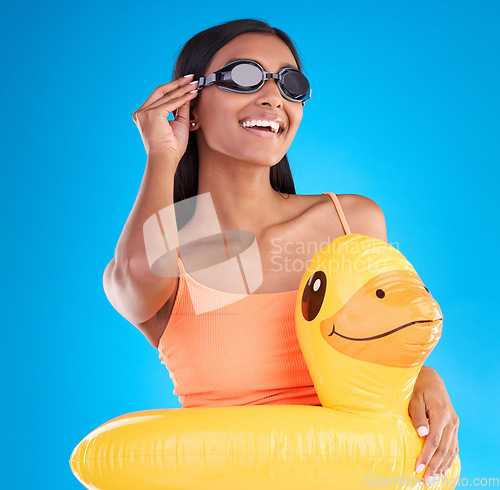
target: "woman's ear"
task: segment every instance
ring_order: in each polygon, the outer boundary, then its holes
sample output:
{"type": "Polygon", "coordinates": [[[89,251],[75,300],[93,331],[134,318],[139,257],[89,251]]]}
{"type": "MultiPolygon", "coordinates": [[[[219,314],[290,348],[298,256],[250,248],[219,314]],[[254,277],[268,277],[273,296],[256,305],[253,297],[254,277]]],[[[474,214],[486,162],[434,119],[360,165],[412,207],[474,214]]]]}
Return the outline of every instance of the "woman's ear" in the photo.
{"type": "Polygon", "coordinates": [[[192,131],[199,129],[199,125],[197,121],[196,116],[191,113],[190,115],[189,126],[189,130],[192,131]]]}
{"type": "Polygon", "coordinates": [[[199,129],[199,125],[197,120],[196,111],[196,103],[193,101],[190,102],[189,117],[189,130],[192,131],[199,129]]]}

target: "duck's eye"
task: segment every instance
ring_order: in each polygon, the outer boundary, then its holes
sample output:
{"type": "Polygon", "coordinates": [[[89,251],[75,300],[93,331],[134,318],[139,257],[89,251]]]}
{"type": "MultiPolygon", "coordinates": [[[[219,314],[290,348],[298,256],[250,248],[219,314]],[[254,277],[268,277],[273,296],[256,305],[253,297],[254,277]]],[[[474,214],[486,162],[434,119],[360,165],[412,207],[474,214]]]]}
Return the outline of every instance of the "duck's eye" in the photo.
{"type": "Polygon", "coordinates": [[[302,313],[304,318],[308,321],[312,321],[318,314],[322,306],[326,290],[326,285],[327,281],[325,272],[320,271],[316,271],[309,279],[304,289],[302,297],[302,313]]]}
{"type": "Polygon", "coordinates": [[[384,298],[385,296],[385,292],[381,289],[377,289],[376,292],[377,297],[380,298],[384,298]]]}

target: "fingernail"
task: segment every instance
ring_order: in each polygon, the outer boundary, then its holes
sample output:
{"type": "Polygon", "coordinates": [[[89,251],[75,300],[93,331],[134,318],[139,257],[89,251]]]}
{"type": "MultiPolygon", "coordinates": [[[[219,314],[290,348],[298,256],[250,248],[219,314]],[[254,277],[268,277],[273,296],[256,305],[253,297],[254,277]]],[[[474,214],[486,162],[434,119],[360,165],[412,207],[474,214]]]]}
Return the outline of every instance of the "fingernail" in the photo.
{"type": "Polygon", "coordinates": [[[451,467],[449,467],[449,468],[445,470],[444,475],[445,476],[446,476],[450,473],[451,469],[451,467]]]}
{"type": "Polygon", "coordinates": [[[190,93],[196,93],[199,91],[196,89],[189,92],[190,93]]]}
{"type": "Polygon", "coordinates": [[[417,429],[417,432],[420,437],[424,437],[424,436],[428,435],[429,431],[427,427],[423,426],[422,426],[417,429]]]}
{"type": "Polygon", "coordinates": [[[199,82],[200,81],[196,80],[189,83],[190,84],[198,84],[199,82]]]}
{"type": "Polygon", "coordinates": [[[422,462],[421,464],[417,466],[416,471],[417,474],[421,472],[424,468],[425,466],[422,462]]]}
{"type": "Polygon", "coordinates": [[[184,78],[194,77],[194,74],[187,74],[189,75],[185,75],[184,78]]]}

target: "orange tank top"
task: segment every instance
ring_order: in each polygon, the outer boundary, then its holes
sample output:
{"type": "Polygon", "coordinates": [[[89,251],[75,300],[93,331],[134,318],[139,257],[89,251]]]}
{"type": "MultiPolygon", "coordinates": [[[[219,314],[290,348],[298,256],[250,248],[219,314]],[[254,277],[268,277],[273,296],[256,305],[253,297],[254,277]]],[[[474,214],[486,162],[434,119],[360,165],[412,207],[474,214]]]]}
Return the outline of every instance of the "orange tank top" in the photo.
{"type": "MultiPolygon", "coordinates": [[[[179,284],[171,315],[158,346],[159,357],[168,370],[174,385],[173,394],[177,395],[183,408],[271,404],[321,405],[297,340],[294,315],[298,290],[264,294],[250,294],[230,304],[196,315],[193,308],[188,288],[204,301],[215,302],[228,293],[210,288],[194,280],[186,271],[179,256],[179,284]]],[[[330,196],[336,208],[346,234],[351,233],[337,196],[332,193],[322,193],[330,196]]]]}

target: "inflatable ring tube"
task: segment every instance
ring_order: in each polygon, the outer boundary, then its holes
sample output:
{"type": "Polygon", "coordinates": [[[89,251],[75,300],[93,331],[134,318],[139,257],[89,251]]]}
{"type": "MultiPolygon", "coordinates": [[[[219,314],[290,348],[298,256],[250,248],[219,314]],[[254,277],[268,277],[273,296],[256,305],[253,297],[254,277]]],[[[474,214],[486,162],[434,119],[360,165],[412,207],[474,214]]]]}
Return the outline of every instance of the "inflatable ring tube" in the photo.
{"type": "MultiPolygon", "coordinates": [[[[123,415],[107,422],[93,431],[78,444],[70,457],[70,466],[76,477],[89,489],[115,490],[142,489],[217,489],[302,490],[311,485],[316,489],[358,490],[367,486],[394,485],[406,489],[420,488],[424,471],[415,476],[414,468],[424,440],[417,435],[408,413],[408,402],[421,366],[440,338],[442,324],[441,311],[412,266],[398,250],[383,241],[351,233],[334,240],[313,257],[301,281],[296,306],[297,336],[322,406],[276,405],[150,410],[123,415]]],[[[434,484],[432,488],[455,488],[460,471],[458,455],[448,476],[434,484]]]]}

